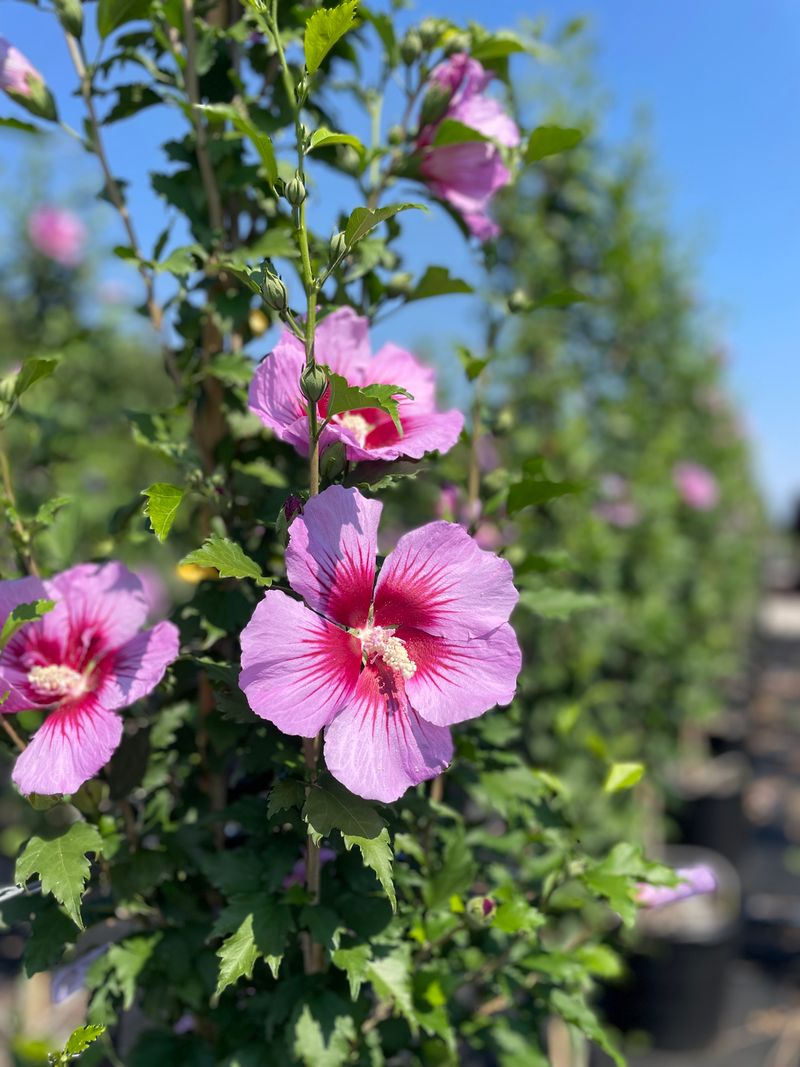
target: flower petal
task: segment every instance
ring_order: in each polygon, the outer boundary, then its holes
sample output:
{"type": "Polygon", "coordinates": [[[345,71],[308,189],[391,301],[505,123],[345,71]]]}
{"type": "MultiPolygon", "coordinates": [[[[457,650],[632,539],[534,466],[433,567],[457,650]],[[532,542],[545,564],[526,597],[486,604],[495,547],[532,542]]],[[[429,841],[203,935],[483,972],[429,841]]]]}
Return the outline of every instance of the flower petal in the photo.
{"type": "Polygon", "coordinates": [[[22,794],[36,793],[45,795],[74,793],[107,763],[118,746],[122,735],[122,722],[115,713],[100,707],[92,697],[51,713],[35,734],[25,749],[17,758],[12,774],[12,780],[22,794]]]}
{"type": "Polygon", "coordinates": [[[179,632],[171,622],[161,622],[153,628],[137,635],[110,657],[107,665],[102,665],[104,676],[96,693],[99,703],[108,710],[126,707],[150,693],[161,681],[168,666],[177,658],[179,651],[179,632]]]}
{"type": "Polygon", "coordinates": [[[329,366],[332,371],[345,377],[349,384],[359,386],[364,384],[364,373],[372,361],[368,332],[368,320],[349,307],[342,307],[331,313],[317,325],[315,337],[315,355],[318,363],[329,366]]]}
{"type": "Polygon", "coordinates": [[[249,407],[280,440],[287,440],[296,445],[305,441],[307,435],[305,411],[299,383],[305,356],[301,342],[288,331],[283,331],[272,352],[257,366],[249,391],[249,407]]]}
{"type": "Polygon", "coordinates": [[[429,452],[437,451],[444,453],[450,450],[456,443],[463,427],[464,418],[461,412],[455,410],[444,412],[410,413],[401,402],[399,410],[403,434],[399,434],[391,419],[387,415],[377,418],[375,428],[369,433],[364,446],[347,444],[347,458],[353,461],[373,459],[390,461],[402,457],[419,459],[429,452]]]}
{"type": "Polygon", "coordinates": [[[267,591],[241,636],[242,668],[239,683],[255,713],[273,723],[284,733],[309,737],[315,736],[351,698],[355,690],[361,665],[360,644],[356,638],[316,615],[305,606],[279,591],[267,591]]]}
{"type": "Polygon", "coordinates": [[[353,701],[326,727],[324,747],[325,762],[331,774],[352,792],[364,798],[387,802],[395,801],[410,788],[441,773],[451,761],[453,748],[449,730],[426,722],[409,706],[400,676],[368,666],[361,673],[353,701]]]}
{"type": "MultiPolygon", "coordinates": [[[[12,639],[0,657],[0,697],[7,693],[6,699],[0,706],[0,713],[13,712],[32,707],[33,703],[27,695],[27,673],[19,662],[22,651],[27,645],[29,629],[40,624],[29,623],[12,639]]],[[[0,582],[0,629],[5,622],[12,610],[22,604],[32,603],[40,599],[48,599],[49,595],[43,581],[37,578],[28,577],[14,580],[0,582]]]]}
{"type": "Polygon", "coordinates": [[[435,411],[435,374],[433,368],[423,364],[410,352],[392,343],[387,343],[377,353],[367,369],[366,380],[368,384],[392,384],[401,386],[409,391],[413,397],[413,401],[400,400],[401,407],[413,405],[415,410],[424,411],[435,411]]]}
{"type": "Polygon", "coordinates": [[[405,684],[409,702],[424,719],[437,725],[446,726],[477,717],[496,705],[508,705],[514,697],[517,677],[521,667],[521,652],[514,632],[509,625],[505,624],[485,635],[457,643],[416,630],[399,628],[395,635],[406,643],[407,652],[418,669],[405,684]]]}
{"type": "Polygon", "coordinates": [[[375,624],[381,626],[405,626],[455,640],[481,636],[506,623],[518,599],[511,568],[507,561],[479,548],[472,537],[459,525],[440,521],[431,523],[403,535],[383,566],[377,582],[375,594],[375,624]]]}
{"type": "Polygon", "coordinates": [[[304,597],[309,606],[344,626],[356,628],[366,625],[373,592],[377,546],[377,528],[382,508],[378,501],[365,499],[356,489],[334,485],[308,501],[302,514],[292,523],[286,557],[286,566],[289,582],[294,590],[304,597]]]}
{"type": "Polygon", "coordinates": [[[145,622],[149,611],[148,599],[140,578],[119,562],[113,561],[103,564],[80,564],[46,581],[48,595],[59,602],[54,610],[43,617],[41,624],[44,635],[49,639],[62,641],[66,663],[71,663],[87,651],[89,644],[93,643],[93,652],[116,648],[135,636],[145,622]],[[69,621],[68,633],[65,633],[65,613],[69,621]]]}

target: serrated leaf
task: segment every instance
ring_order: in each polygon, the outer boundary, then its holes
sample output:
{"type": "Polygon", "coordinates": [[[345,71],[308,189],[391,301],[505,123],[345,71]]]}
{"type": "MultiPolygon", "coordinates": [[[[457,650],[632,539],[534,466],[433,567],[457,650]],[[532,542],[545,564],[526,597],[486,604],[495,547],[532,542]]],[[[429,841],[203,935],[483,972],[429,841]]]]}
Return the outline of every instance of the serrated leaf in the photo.
{"type": "Polygon", "coordinates": [[[413,1002],[411,982],[411,968],[408,945],[404,946],[381,958],[371,960],[367,969],[367,976],[372,983],[377,994],[383,1000],[390,1000],[407,1020],[412,1028],[412,1032],[417,1033],[417,1023],[413,1002]]]}
{"type": "Polygon", "coordinates": [[[268,178],[270,185],[274,185],[278,175],[277,163],[272,142],[268,134],[258,128],[252,120],[231,104],[218,103],[214,104],[194,105],[200,110],[210,115],[230,121],[234,126],[236,130],[251,141],[257,152],[268,178]]]}
{"type": "Polygon", "coordinates": [[[524,508],[530,506],[539,505],[566,495],[581,491],[585,487],[580,483],[565,481],[554,481],[542,478],[525,478],[509,487],[507,502],[507,509],[509,516],[514,515],[524,508]]]}
{"type": "Polygon", "coordinates": [[[301,807],[305,798],[305,791],[302,783],[294,779],[285,778],[277,782],[269,794],[267,805],[267,814],[268,818],[282,811],[301,807]]]}
{"type": "Polygon", "coordinates": [[[203,567],[216,568],[221,578],[251,578],[260,586],[270,586],[272,579],[264,576],[258,564],[248,556],[239,545],[226,538],[213,534],[201,547],[188,555],[182,560],[182,564],[193,564],[203,567]]]}
{"type": "Polygon", "coordinates": [[[59,360],[54,358],[42,358],[37,357],[27,359],[23,364],[17,376],[14,389],[14,397],[19,398],[34,385],[52,375],[59,364],[59,360]]]}
{"type": "Polygon", "coordinates": [[[603,599],[594,593],[583,593],[567,589],[549,588],[526,590],[521,593],[519,602],[521,607],[525,608],[545,618],[563,620],[567,619],[575,612],[596,608],[603,605],[603,599]]]}
{"type": "Polygon", "coordinates": [[[611,794],[631,788],[640,781],[645,772],[645,764],[638,762],[619,762],[612,765],[609,769],[603,788],[605,792],[611,794]]]}
{"type": "Polygon", "coordinates": [[[97,29],[101,38],[105,38],[117,28],[127,22],[137,19],[144,19],[150,14],[151,0],[99,0],[97,15],[97,29]]]}
{"type": "Polygon", "coordinates": [[[351,214],[344,230],[347,247],[349,249],[374,229],[377,225],[403,211],[413,209],[428,210],[424,204],[407,202],[374,209],[363,207],[356,208],[351,214]]]}
{"type": "Polygon", "coordinates": [[[525,162],[530,164],[538,161],[548,156],[568,150],[578,145],[584,139],[585,133],[579,129],[554,126],[539,126],[531,134],[525,152],[525,162]]]}
{"type": "Polygon", "coordinates": [[[163,543],[167,537],[175,519],[179,507],[186,495],[186,490],[167,483],[155,483],[141,492],[147,499],[143,512],[150,520],[151,527],[158,540],[163,543]]]}
{"type": "Polygon", "coordinates": [[[106,1030],[105,1025],[93,1024],[88,1024],[74,1030],[68,1039],[64,1048],[64,1053],[69,1056],[73,1056],[83,1052],[103,1034],[106,1030]]]}
{"type": "Polygon", "coordinates": [[[369,838],[358,836],[343,834],[344,846],[349,850],[354,846],[359,847],[364,863],[374,871],[390,902],[393,911],[397,911],[397,900],[393,880],[393,856],[388,829],[384,827],[376,837],[369,838]]]}
{"type": "Polygon", "coordinates": [[[328,367],[324,367],[330,387],[326,420],[335,415],[357,410],[378,409],[390,416],[398,432],[402,435],[402,427],[399,416],[397,397],[413,398],[409,392],[399,385],[385,384],[372,384],[361,387],[350,385],[344,377],[331,371],[328,367]]]}
{"type": "Polygon", "coordinates": [[[626,1061],[613,1044],[601,1025],[597,1017],[580,994],[571,994],[559,989],[555,989],[551,992],[550,1001],[551,1008],[567,1022],[576,1027],[599,1046],[614,1062],[619,1067],[626,1067],[626,1061]]]}
{"type": "Polygon", "coordinates": [[[355,149],[360,155],[364,154],[366,150],[363,144],[356,136],[332,131],[325,127],[321,127],[312,134],[309,142],[308,151],[312,151],[317,148],[321,148],[339,144],[349,145],[355,149]]]}
{"type": "Polygon", "coordinates": [[[452,118],[446,118],[439,124],[432,144],[433,148],[456,144],[480,141],[485,142],[491,140],[478,130],[452,118]]]}
{"type": "Polygon", "coordinates": [[[385,822],[375,808],[366,801],[354,795],[329,775],[324,775],[310,790],[301,815],[318,838],[325,837],[335,829],[343,834],[370,839],[377,838],[385,826],[385,822]]]}
{"type": "Polygon", "coordinates": [[[407,302],[443,295],[474,292],[474,288],[468,283],[458,278],[452,277],[447,267],[432,266],[427,268],[423,276],[406,299],[407,302]]]}
{"type": "Polygon", "coordinates": [[[398,460],[389,462],[383,461],[366,461],[356,464],[343,480],[343,484],[347,487],[367,488],[375,491],[391,488],[399,482],[409,478],[415,478],[421,473],[429,469],[427,465],[419,461],[398,460]]]}
{"type": "Polygon", "coordinates": [[[75,822],[61,835],[51,838],[35,836],[29,840],[17,861],[15,871],[15,882],[23,885],[32,875],[39,874],[43,893],[51,893],[63,907],[79,928],[84,929],[80,911],[80,902],[90,870],[89,853],[97,855],[102,854],[103,844],[102,837],[96,828],[84,822],[75,822]]]}
{"type": "Polygon", "coordinates": [[[352,1060],[352,1050],[356,1042],[355,1024],[347,1003],[330,992],[323,992],[302,1006],[294,1025],[294,1038],[292,1050],[298,1061],[306,1067],[342,1067],[352,1060]]]}
{"type": "Polygon", "coordinates": [[[363,982],[367,976],[367,968],[372,956],[372,951],[369,945],[363,944],[352,947],[337,949],[331,956],[331,960],[334,965],[346,972],[352,1001],[357,1001],[363,982]]]}
{"type": "Polygon", "coordinates": [[[337,42],[342,38],[355,23],[358,4],[358,0],[348,0],[334,8],[318,9],[307,21],[304,38],[304,49],[306,68],[310,74],[315,73],[324,59],[337,42]]]}
{"type": "Polygon", "coordinates": [[[225,940],[216,953],[220,961],[215,997],[219,997],[223,990],[243,977],[251,978],[254,966],[260,954],[255,942],[253,927],[253,914],[248,914],[236,931],[225,940]]]}
{"type": "Polygon", "coordinates": [[[39,619],[53,609],[56,601],[45,599],[40,599],[33,602],[20,604],[13,608],[6,618],[0,631],[0,651],[4,648],[15,634],[27,623],[39,619]]]}

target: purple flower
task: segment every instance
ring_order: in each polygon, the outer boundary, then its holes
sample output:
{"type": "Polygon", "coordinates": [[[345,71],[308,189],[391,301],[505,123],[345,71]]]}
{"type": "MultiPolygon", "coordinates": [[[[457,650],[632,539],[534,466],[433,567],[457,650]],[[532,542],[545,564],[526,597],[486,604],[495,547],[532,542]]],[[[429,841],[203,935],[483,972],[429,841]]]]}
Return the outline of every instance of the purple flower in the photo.
{"type": "Polygon", "coordinates": [[[72,212],[52,206],[45,205],[36,209],[29,217],[27,226],[28,234],[32,244],[41,254],[66,267],[74,267],[81,261],[86,240],[86,230],[80,219],[72,212]]]}
{"type": "MultiPolygon", "coordinates": [[[[348,460],[393,460],[402,456],[417,460],[430,451],[445,452],[452,448],[461,432],[464,417],[457,411],[440,412],[436,410],[434,373],[408,352],[392,344],[387,344],[373,357],[369,348],[367,320],[348,308],[340,308],[322,321],[316,331],[315,348],[317,363],[328,366],[354,387],[382,383],[403,386],[413,395],[413,400],[401,398],[398,407],[402,433],[398,431],[390,417],[377,409],[362,409],[335,415],[321,436],[321,451],[337,441],[343,442],[348,460]]],[[[305,357],[303,344],[286,330],[278,340],[274,350],[257,368],[249,393],[250,409],[283,441],[290,443],[303,455],[308,451],[307,403],[301,393],[299,383],[305,357]]],[[[318,404],[320,422],[325,418],[327,411],[327,393],[318,404]]]]}
{"type": "Polygon", "coordinates": [[[674,482],[683,501],[690,507],[696,510],[705,511],[713,509],[718,501],[719,493],[718,484],[714,476],[707,468],[692,462],[682,462],[675,466],[673,472],[674,482]]]}
{"type": "Polygon", "coordinates": [[[658,908],[694,896],[713,893],[717,887],[716,875],[711,867],[703,865],[676,869],[675,873],[682,881],[675,887],[657,886],[641,883],[637,887],[637,901],[642,908],[658,908]]]}
{"type": "Polygon", "coordinates": [[[23,794],[73,793],[107,763],[121,741],[122,721],[116,712],[149,694],[160,682],[168,665],[178,656],[178,630],[168,621],[141,632],[151,606],[140,579],[117,561],[104,564],[81,564],[48,580],[29,578],[0,582],[0,622],[4,621],[16,606],[47,598],[56,602],[54,608],[41,619],[25,624],[0,654],[0,692],[9,694],[0,708],[2,714],[34,709],[47,711],[47,717],[17,760],[11,778],[23,794]]]}
{"type": "Polygon", "coordinates": [[[495,523],[479,521],[482,509],[480,501],[475,501],[472,507],[463,499],[463,495],[456,485],[449,484],[442,487],[436,507],[436,514],[441,519],[457,522],[466,529],[474,525],[474,539],[480,548],[496,552],[504,543],[504,538],[500,529],[495,523]]]}
{"type": "Polygon", "coordinates": [[[638,508],[632,501],[602,501],[594,506],[594,513],[611,525],[621,528],[629,528],[635,526],[638,522],[640,517],[638,508]]]}
{"type": "Polygon", "coordinates": [[[470,231],[483,242],[499,234],[499,228],[488,215],[488,207],[495,193],[510,182],[512,176],[504,163],[499,146],[513,147],[519,144],[520,134],[517,126],[498,101],[483,92],[494,75],[466,54],[460,53],[452,56],[434,70],[431,76],[431,89],[450,92],[451,96],[443,118],[457,121],[490,139],[437,146],[433,145],[441,120],[421,127],[417,142],[421,157],[421,173],[435,195],[446,201],[461,214],[470,231]]]}
{"type": "Polygon", "coordinates": [[[31,79],[42,82],[41,76],[25,56],[21,53],[4,37],[0,35],[0,89],[8,93],[15,94],[25,98],[30,97],[32,92],[31,79]]]}
{"type": "MultiPolygon", "coordinates": [[[[283,889],[288,889],[294,886],[302,886],[305,884],[307,872],[307,851],[304,847],[302,857],[296,861],[290,873],[284,879],[282,885],[283,889]]],[[[323,846],[320,850],[320,867],[332,861],[336,858],[336,853],[333,849],[323,846]]]]}
{"type": "Polygon", "coordinates": [[[240,685],[254,711],[288,734],[312,737],[325,727],[324,759],[331,774],[357,795],[386,802],[396,800],[409,788],[444,771],[454,751],[449,727],[512,701],[522,657],[508,619],[518,598],[508,562],[480,549],[461,526],[436,521],[402,536],[375,581],[377,528],[383,505],[353,490],[334,485],[310,500],[290,528],[286,560],[288,581],[306,604],[275,590],[267,591],[242,635],[242,668],[240,685]]]}

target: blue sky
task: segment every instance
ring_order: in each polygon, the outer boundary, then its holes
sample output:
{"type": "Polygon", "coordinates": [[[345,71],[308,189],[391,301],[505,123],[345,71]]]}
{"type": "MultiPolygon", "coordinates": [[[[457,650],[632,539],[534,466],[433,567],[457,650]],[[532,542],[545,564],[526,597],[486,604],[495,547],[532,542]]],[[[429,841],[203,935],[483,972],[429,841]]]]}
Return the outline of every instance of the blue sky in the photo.
{"type": "MultiPolygon", "coordinates": [[[[480,20],[498,28],[544,14],[554,23],[586,14],[596,48],[595,69],[610,103],[603,130],[608,139],[625,141],[643,107],[650,118],[650,139],[671,225],[680,242],[693,250],[698,272],[698,291],[710,307],[730,359],[730,378],[756,446],[758,467],[767,497],[775,511],[785,512],[800,489],[800,366],[796,350],[800,327],[800,199],[796,193],[800,168],[800,5],[794,0],[681,0],[574,0],[534,7],[521,0],[490,4],[476,0],[417,0],[416,13],[480,20]]],[[[138,119],[108,129],[107,145],[117,173],[132,176],[130,200],[146,248],[164,224],[163,206],[149,193],[147,172],[159,163],[153,148],[178,121],[153,109],[138,119]]],[[[37,64],[62,101],[66,119],[76,125],[80,122],[80,103],[66,96],[76,82],[56,21],[31,5],[5,3],[0,29],[37,64]]],[[[457,300],[416,305],[393,320],[389,331],[397,342],[433,346],[446,367],[454,340],[468,340],[474,324],[473,309],[457,300]]],[[[467,278],[473,274],[463,246],[447,221],[429,217],[413,222],[411,237],[437,252],[436,258],[467,278]]],[[[55,191],[94,186],[94,163],[66,140],[52,177],[55,191]]],[[[23,179],[21,138],[4,132],[1,160],[5,178],[23,179]]],[[[112,245],[123,238],[110,214],[102,238],[112,245]]],[[[130,291],[138,296],[135,279],[115,262],[107,273],[126,279],[130,291]]]]}

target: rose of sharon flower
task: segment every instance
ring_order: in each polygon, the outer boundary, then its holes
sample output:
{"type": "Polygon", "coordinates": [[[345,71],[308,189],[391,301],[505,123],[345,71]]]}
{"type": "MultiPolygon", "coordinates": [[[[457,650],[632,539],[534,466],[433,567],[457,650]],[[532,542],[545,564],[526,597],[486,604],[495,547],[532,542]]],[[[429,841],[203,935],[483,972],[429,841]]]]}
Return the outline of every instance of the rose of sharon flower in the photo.
{"type": "Polygon", "coordinates": [[[485,95],[484,91],[494,75],[466,54],[460,53],[452,56],[433,71],[430,81],[432,90],[451,94],[443,119],[455,120],[477,131],[491,140],[465,142],[434,147],[433,142],[442,120],[421,126],[416,145],[421,155],[421,174],[436,196],[448,202],[463,218],[471,233],[484,242],[498,235],[499,229],[486,212],[495,193],[510,182],[511,174],[505,165],[498,145],[513,147],[520,143],[520,130],[497,100],[485,95]]]}
{"type": "Polygon", "coordinates": [[[11,778],[23,794],[73,793],[106,764],[121,741],[122,721],[116,712],[152,692],[178,654],[178,631],[172,623],[162,621],[150,630],[140,631],[149,613],[149,601],[140,579],[117,561],[104,564],[81,564],[48,580],[29,578],[0,582],[0,620],[4,621],[16,606],[42,599],[55,600],[55,607],[41,619],[24,625],[0,654],[0,694],[9,693],[0,710],[4,714],[30,709],[47,711],[47,717],[15,763],[11,778]]]}
{"type": "Polygon", "coordinates": [[[27,58],[4,37],[0,35],[0,87],[3,91],[24,97],[28,97],[32,94],[31,79],[42,82],[41,76],[27,58]]]}
{"type": "MultiPolygon", "coordinates": [[[[423,365],[410,353],[392,344],[387,344],[373,357],[369,348],[367,320],[348,308],[341,308],[326,317],[316,330],[315,345],[316,361],[347,379],[348,385],[361,387],[379,383],[400,385],[413,395],[413,401],[401,397],[398,408],[402,434],[398,431],[390,417],[377,409],[367,409],[337,414],[321,435],[320,451],[337,441],[343,442],[348,460],[394,460],[401,456],[418,459],[430,451],[446,452],[456,443],[463,424],[463,415],[458,411],[438,412],[435,401],[435,378],[432,369],[423,365]]],[[[292,444],[302,455],[308,452],[307,402],[300,391],[299,382],[305,358],[304,347],[295,336],[285,330],[274,350],[257,368],[249,393],[249,407],[281,440],[292,444]]],[[[327,393],[318,404],[320,423],[327,413],[327,393]]]]}
{"type": "Polygon", "coordinates": [[[34,210],[28,219],[27,230],[32,244],[41,254],[66,267],[75,267],[81,260],[86,239],[86,230],[80,219],[73,213],[67,210],[45,205],[34,210]]]}
{"type": "Polygon", "coordinates": [[[717,880],[713,869],[705,864],[692,867],[675,869],[675,874],[682,880],[676,887],[658,886],[641,883],[637,886],[637,901],[641,907],[656,908],[698,895],[714,893],[717,888],[717,880]]]}
{"type": "Polygon", "coordinates": [[[512,700],[521,663],[519,645],[507,620],[518,598],[508,562],[480,549],[461,526],[435,521],[402,536],[375,580],[377,528],[383,505],[353,490],[334,485],[310,500],[290,527],[286,563],[289,584],[305,601],[305,605],[278,591],[267,591],[242,635],[241,686],[253,710],[285,733],[311,737],[325,727],[324,756],[329,772],[355,794],[387,803],[447,768],[453,750],[449,727],[512,700]]]}
{"type": "Polygon", "coordinates": [[[705,511],[713,509],[718,501],[719,493],[717,481],[714,476],[707,468],[692,462],[684,462],[676,465],[673,472],[674,482],[682,499],[687,505],[695,510],[705,511]]]}

